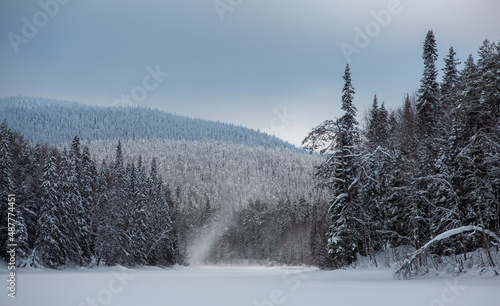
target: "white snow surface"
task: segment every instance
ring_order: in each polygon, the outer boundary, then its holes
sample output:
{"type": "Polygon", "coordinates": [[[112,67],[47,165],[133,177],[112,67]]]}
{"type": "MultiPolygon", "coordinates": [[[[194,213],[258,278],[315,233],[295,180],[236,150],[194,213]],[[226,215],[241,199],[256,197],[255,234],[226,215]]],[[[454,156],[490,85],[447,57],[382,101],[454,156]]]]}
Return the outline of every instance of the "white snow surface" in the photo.
{"type": "MultiPolygon", "coordinates": [[[[127,306],[132,305],[207,306],[211,305],[250,306],[299,305],[304,306],[364,305],[405,306],[467,305],[496,306],[500,305],[500,277],[466,278],[455,278],[440,276],[432,278],[409,280],[395,280],[393,277],[394,269],[353,269],[330,271],[322,271],[314,268],[290,267],[209,267],[142,268],[128,269],[122,267],[106,268],[54,270],[48,269],[16,269],[16,299],[8,298],[5,286],[0,297],[0,305],[21,305],[25,306],[48,305],[54,306],[113,305],[127,306]]],[[[9,271],[3,264],[0,270],[5,285],[9,271]]]]}

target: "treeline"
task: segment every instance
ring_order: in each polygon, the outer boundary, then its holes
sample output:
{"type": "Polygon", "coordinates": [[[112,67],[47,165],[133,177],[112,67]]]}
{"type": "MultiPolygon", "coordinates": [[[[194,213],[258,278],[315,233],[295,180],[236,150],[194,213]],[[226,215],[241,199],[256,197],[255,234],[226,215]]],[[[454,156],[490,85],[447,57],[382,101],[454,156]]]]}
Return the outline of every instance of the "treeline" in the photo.
{"type": "Polygon", "coordinates": [[[7,194],[16,194],[15,221],[15,236],[17,265],[47,266],[54,268],[64,266],[89,266],[102,264],[111,265],[171,265],[178,261],[177,245],[178,241],[175,220],[176,207],[169,189],[158,174],[155,159],[151,164],[149,174],[139,158],[137,163],[124,164],[121,143],[117,145],[114,161],[108,164],[104,162],[98,166],[91,157],[88,147],[81,147],[79,136],[75,136],[69,148],[60,149],[40,144],[33,146],[20,133],[11,131],[4,120],[0,132],[0,181],[1,201],[0,240],[2,244],[2,258],[7,261],[7,194]]]}
{"type": "MultiPolygon", "coordinates": [[[[473,225],[500,234],[500,45],[485,40],[479,50],[477,63],[470,55],[461,70],[453,47],[444,59],[443,77],[441,82],[437,82],[438,70],[436,63],[438,57],[434,32],[428,31],[423,49],[424,71],[417,95],[404,97],[404,106],[390,112],[374,98],[373,104],[364,129],[359,128],[353,98],[355,92],[348,65],[345,72],[342,105],[345,114],[337,120],[327,120],[312,131],[303,142],[310,151],[321,150],[325,159],[316,169],[316,177],[320,186],[327,188],[332,194],[329,211],[328,252],[335,267],[347,266],[357,260],[357,254],[372,256],[379,252],[400,246],[409,246],[417,250],[432,238],[448,230],[468,225],[473,225]]],[[[492,244],[484,234],[477,233],[457,236],[436,243],[428,251],[435,255],[456,255],[483,248],[488,255],[486,261],[492,266],[496,266],[489,251],[492,244]]],[[[425,266],[428,257],[422,255],[417,264],[425,266]]]]}

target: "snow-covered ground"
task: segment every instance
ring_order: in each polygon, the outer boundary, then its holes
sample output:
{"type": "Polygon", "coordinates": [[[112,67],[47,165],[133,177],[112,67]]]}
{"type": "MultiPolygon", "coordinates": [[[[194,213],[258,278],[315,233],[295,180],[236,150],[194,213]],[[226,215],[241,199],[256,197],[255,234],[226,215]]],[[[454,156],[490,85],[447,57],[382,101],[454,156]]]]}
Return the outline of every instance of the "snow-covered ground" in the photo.
{"type": "MultiPolygon", "coordinates": [[[[310,306],[329,305],[384,305],[411,306],[463,305],[500,306],[500,277],[472,278],[450,278],[442,277],[402,281],[393,279],[393,270],[354,269],[331,271],[321,271],[316,269],[271,267],[179,267],[163,269],[155,268],[128,269],[119,267],[118,268],[72,269],[61,271],[46,269],[17,269],[16,274],[16,300],[9,298],[5,288],[0,298],[0,305],[20,305],[27,306],[46,305],[57,306],[104,305],[137,306],[141,305],[198,306],[220,305],[237,306],[256,306],[293,305],[310,306]]],[[[8,283],[6,266],[1,266],[0,270],[4,284],[8,283]]]]}

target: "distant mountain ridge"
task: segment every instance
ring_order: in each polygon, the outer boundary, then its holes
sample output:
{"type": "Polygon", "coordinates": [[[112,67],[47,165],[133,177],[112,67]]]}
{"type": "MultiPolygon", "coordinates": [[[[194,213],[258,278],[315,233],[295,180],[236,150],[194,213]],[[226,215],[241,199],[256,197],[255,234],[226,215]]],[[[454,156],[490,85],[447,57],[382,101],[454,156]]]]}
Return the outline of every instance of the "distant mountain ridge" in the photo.
{"type": "Polygon", "coordinates": [[[76,133],[82,139],[91,140],[120,139],[163,139],[195,141],[200,140],[210,140],[271,148],[287,148],[299,151],[297,147],[274,136],[244,127],[230,124],[207,120],[190,118],[155,109],[140,107],[120,107],[92,106],[74,102],[54,100],[52,99],[17,96],[0,98],[0,121],[7,119],[9,127],[22,133],[32,142],[41,142],[51,144],[60,144],[70,142],[76,133]]]}

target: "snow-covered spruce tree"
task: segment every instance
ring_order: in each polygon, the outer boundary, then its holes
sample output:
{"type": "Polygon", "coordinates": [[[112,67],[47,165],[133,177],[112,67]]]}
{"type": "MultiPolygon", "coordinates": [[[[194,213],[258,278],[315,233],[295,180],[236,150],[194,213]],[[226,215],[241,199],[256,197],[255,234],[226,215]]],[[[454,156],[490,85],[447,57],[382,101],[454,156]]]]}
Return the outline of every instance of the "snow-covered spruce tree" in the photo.
{"type": "Polygon", "coordinates": [[[39,228],[38,238],[35,244],[33,264],[47,266],[54,268],[64,265],[68,254],[68,239],[64,216],[67,212],[67,207],[64,207],[62,200],[60,197],[61,193],[60,182],[57,166],[59,154],[55,148],[48,153],[44,163],[44,169],[43,182],[41,188],[41,206],[40,215],[38,220],[39,228]]]}
{"type": "Polygon", "coordinates": [[[59,213],[63,221],[62,228],[65,229],[63,233],[66,241],[67,255],[67,264],[79,264],[79,260],[81,255],[81,249],[78,240],[79,233],[78,224],[80,217],[78,212],[78,208],[81,204],[81,199],[78,186],[77,176],[77,171],[73,170],[72,159],[71,153],[64,147],[60,155],[60,169],[58,177],[59,180],[58,185],[59,188],[58,193],[60,209],[59,213]]]}
{"type": "Polygon", "coordinates": [[[107,164],[105,160],[103,160],[100,167],[97,179],[97,183],[95,203],[91,212],[91,226],[92,230],[95,234],[94,249],[94,255],[97,265],[100,265],[102,261],[106,262],[111,256],[111,251],[109,242],[114,231],[114,222],[111,214],[111,210],[109,201],[111,196],[112,184],[112,173],[111,169],[107,164]]]}
{"type": "Polygon", "coordinates": [[[127,192],[127,197],[130,202],[129,205],[130,209],[129,220],[130,225],[127,233],[130,244],[129,252],[133,263],[138,264],[147,264],[147,245],[151,237],[150,229],[147,223],[149,218],[150,210],[147,209],[147,203],[148,199],[146,195],[147,177],[142,162],[142,158],[139,156],[137,168],[133,163],[127,166],[127,175],[128,179],[127,192]]]}
{"type": "MultiPolygon", "coordinates": [[[[81,146],[79,138],[77,134],[72,141],[68,155],[63,154],[64,165],[61,185],[64,186],[64,192],[61,196],[61,199],[66,202],[69,210],[68,218],[66,224],[68,231],[67,235],[71,236],[68,257],[72,262],[81,266],[90,262],[92,253],[91,246],[91,237],[88,217],[89,217],[88,203],[82,194],[83,190],[83,172],[81,146]]],[[[84,178],[88,184],[89,178],[84,178]]]]}
{"type": "Polygon", "coordinates": [[[431,237],[431,217],[436,204],[432,194],[436,188],[436,182],[433,178],[437,172],[436,164],[439,154],[441,141],[439,141],[441,134],[438,129],[438,118],[442,117],[440,104],[439,91],[439,86],[436,79],[438,72],[435,63],[438,57],[435,38],[432,30],[427,33],[424,43],[423,51],[424,67],[424,71],[419,90],[416,107],[417,111],[418,141],[416,148],[416,158],[410,171],[406,186],[411,186],[410,193],[405,196],[410,202],[409,209],[405,215],[412,226],[412,232],[410,236],[413,241],[414,247],[418,248],[431,237]]]}
{"type": "Polygon", "coordinates": [[[41,197],[41,186],[43,182],[44,166],[45,158],[49,151],[48,146],[38,143],[32,148],[33,154],[32,163],[32,170],[29,175],[30,178],[28,188],[26,206],[28,214],[25,217],[28,232],[28,236],[30,249],[34,249],[35,243],[38,237],[38,219],[40,215],[41,205],[40,201],[41,197]]]}
{"type": "Polygon", "coordinates": [[[389,128],[388,117],[388,113],[383,103],[381,108],[378,107],[377,99],[375,95],[366,130],[367,136],[365,142],[361,145],[362,150],[359,159],[359,175],[360,181],[358,191],[358,198],[361,208],[360,220],[363,220],[362,224],[363,236],[363,250],[359,250],[361,254],[368,255],[376,262],[374,254],[379,251],[385,244],[383,233],[388,232],[386,231],[387,221],[387,203],[389,179],[393,161],[393,154],[389,151],[388,146],[390,141],[388,133],[389,128]]]}
{"type": "Polygon", "coordinates": [[[123,152],[122,149],[121,141],[118,141],[113,169],[113,182],[110,200],[109,204],[110,204],[111,215],[113,218],[113,229],[114,235],[112,245],[111,245],[113,254],[108,265],[123,264],[128,264],[129,258],[128,248],[130,243],[127,234],[129,223],[129,218],[128,216],[130,212],[128,206],[129,202],[126,196],[127,177],[125,172],[123,152]]]}
{"type": "Polygon", "coordinates": [[[82,151],[81,160],[80,189],[80,193],[82,201],[82,217],[81,226],[85,226],[87,228],[81,232],[82,234],[80,244],[82,248],[82,263],[88,264],[93,259],[95,244],[95,231],[92,222],[92,214],[95,210],[97,185],[97,172],[95,162],[91,159],[89,148],[85,145],[82,151]]]}
{"type": "Polygon", "coordinates": [[[428,238],[428,228],[427,220],[430,215],[429,204],[431,204],[429,197],[431,189],[428,189],[433,182],[428,178],[436,172],[435,163],[438,157],[441,143],[440,138],[443,133],[438,130],[438,118],[442,117],[440,102],[439,87],[437,80],[438,71],[436,65],[438,55],[435,38],[431,29],[427,34],[424,43],[423,50],[424,70],[416,104],[418,133],[417,160],[417,165],[413,170],[412,183],[416,188],[415,206],[417,214],[413,217],[422,220],[419,225],[419,240],[428,238]]]}
{"type": "MultiPolygon", "coordinates": [[[[435,172],[428,174],[428,185],[427,190],[430,197],[429,202],[432,206],[431,221],[431,227],[430,232],[432,237],[451,229],[456,228],[462,225],[459,204],[459,199],[456,188],[453,183],[454,177],[454,167],[453,163],[456,142],[457,138],[457,116],[459,101],[458,97],[459,95],[460,75],[457,67],[460,63],[456,56],[454,49],[450,47],[448,55],[444,59],[445,65],[443,69],[443,77],[441,85],[441,92],[439,109],[438,113],[440,118],[436,124],[436,130],[433,142],[437,148],[437,156],[435,162],[435,172]]],[[[462,240],[455,237],[454,238],[436,243],[432,248],[433,252],[440,255],[446,254],[447,255],[460,253],[464,251],[462,240]]]]}
{"type": "Polygon", "coordinates": [[[369,149],[376,149],[378,146],[387,147],[389,137],[388,130],[389,126],[388,122],[389,118],[388,117],[389,115],[383,102],[380,108],[378,105],[378,100],[375,94],[368,120],[368,124],[365,133],[367,138],[366,140],[366,144],[369,149]]]}
{"type": "Polygon", "coordinates": [[[458,88],[458,96],[461,105],[457,112],[457,119],[462,120],[457,122],[458,136],[463,137],[463,139],[458,139],[458,140],[462,146],[467,140],[467,139],[477,132],[479,126],[476,126],[482,122],[473,121],[479,119],[477,118],[473,118],[474,114],[479,111],[479,101],[481,92],[479,78],[479,71],[472,55],[469,55],[464,64],[464,68],[460,72],[458,88]],[[474,119],[474,120],[469,120],[469,118],[474,119]]]}
{"type": "Polygon", "coordinates": [[[484,111],[482,112],[484,124],[488,127],[495,127],[498,123],[498,118],[500,118],[500,54],[498,53],[500,48],[493,42],[490,43],[486,38],[480,48],[478,53],[479,57],[477,62],[477,66],[479,75],[479,84],[481,91],[480,102],[484,111]]]}
{"type": "Polygon", "coordinates": [[[180,234],[178,228],[178,221],[180,214],[177,201],[175,200],[169,185],[168,184],[164,186],[165,199],[168,209],[167,211],[164,207],[164,212],[168,212],[169,216],[171,228],[169,232],[169,241],[168,250],[170,251],[167,257],[167,261],[169,265],[177,263],[182,263],[184,260],[184,255],[179,251],[180,234]]]}
{"type": "Polygon", "coordinates": [[[415,100],[410,98],[408,93],[405,98],[402,112],[400,120],[400,140],[399,138],[397,149],[400,153],[402,155],[409,159],[416,158],[416,154],[418,141],[417,129],[418,131],[417,122],[417,116],[415,108],[415,100]]]}
{"type": "Polygon", "coordinates": [[[377,96],[375,95],[373,100],[372,107],[370,110],[369,116],[367,119],[368,123],[366,127],[365,132],[367,140],[367,145],[377,145],[379,135],[377,135],[377,129],[379,121],[379,117],[380,109],[379,109],[377,96]]]}
{"type": "Polygon", "coordinates": [[[108,175],[105,170],[103,174],[108,178],[108,187],[107,198],[103,202],[101,207],[103,216],[99,224],[100,227],[98,240],[102,241],[100,248],[101,258],[107,265],[111,266],[119,264],[127,264],[129,257],[128,249],[129,243],[127,233],[129,223],[128,212],[128,203],[126,191],[127,182],[123,162],[123,155],[121,141],[118,141],[116,149],[114,164],[110,167],[108,175]]]}
{"type": "Polygon", "coordinates": [[[418,91],[417,107],[418,117],[418,123],[420,131],[423,135],[430,136],[433,132],[435,126],[439,100],[439,85],[437,81],[438,70],[435,63],[438,56],[435,37],[431,29],[427,34],[424,43],[423,50],[424,70],[420,87],[418,91]]]}
{"type": "Polygon", "coordinates": [[[156,160],[153,158],[151,165],[151,172],[148,181],[148,208],[151,212],[148,219],[148,226],[151,233],[151,238],[146,248],[147,249],[148,263],[152,265],[170,265],[175,263],[175,256],[176,252],[174,224],[171,218],[170,208],[166,198],[166,195],[162,178],[158,174],[156,160]]]}
{"type": "Polygon", "coordinates": [[[438,160],[445,160],[447,157],[447,151],[455,135],[453,126],[455,118],[455,112],[458,105],[458,96],[459,72],[457,67],[461,62],[456,58],[456,54],[452,46],[450,47],[448,55],[444,59],[445,66],[442,68],[443,76],[440,88],[440,100],[437,114],[439,119],[436,123],[436,127],[437,131],[435,133],[438,144],[438,160]]]}
{"type": "Polygon", "coordinates": [[[453,112],[453,108],[457,106],[457,88],[459,80],[459,72],[457,66],[462,63],[456,58],[456,53],[452,47],[450,47],[448,55],[444,59],[445,66],[442,68],[443,76],[440,89],[442,90],[440,95],[441,101],[441,105],[443,108],[443,113],[450,116],[453,112]]]}
{"type": "Polygon", "coordinates": [[[303,141],[305,148],[311,151],[319,150],[325,157],[325,161],[317,167],[315,176],[319,181],[318,187],[328,187],[332,193],[331,206],[329,210],[331,224],[328,233],[328,249],[332,259],[338,267],[348,265],[356,261],[356,254],[359,250],[359,244],[362,239],[359,229],[360,214],[356,190],[358,179],[357,167],[359,136],[358,124],[356,120],[356,108],[353,103],[354,88],[351,82],[350,66],[347,64],[343,78],[345,82],[343,89],[342,102],[342,108],[345,112],[343,116],[336,120],[328,120],[312,130],[303,141]]]}

